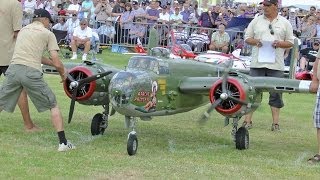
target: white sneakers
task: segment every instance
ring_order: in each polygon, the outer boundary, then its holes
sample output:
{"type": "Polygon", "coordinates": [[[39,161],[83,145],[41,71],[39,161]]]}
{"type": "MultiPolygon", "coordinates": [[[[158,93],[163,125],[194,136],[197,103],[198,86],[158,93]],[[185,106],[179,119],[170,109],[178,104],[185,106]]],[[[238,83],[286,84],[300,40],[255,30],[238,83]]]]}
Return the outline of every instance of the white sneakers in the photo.
{"type": "Polygon", "coordinates": [[[69,59],[73,60],[76,60],[77,58],[77,54],[73,54],[73,56],[69,59]]]}
{"type": "MultiPolygon", "coordinates": [[[[71,58],[69,59],[73,60],[76,60],[77,58],[77,54],[73,54],[71,58]]],[[[86,61],[87,59],[87,54],[83,54],[82,59],[82,61],[86,61]]]]}
{"type": "Polygon", "coordinates": [[[87,54],[83,54],[82,59],[82,61],[86,61],[87,59],[87,54]]]}
{"type": "Polygon", "coordinates": [[[67,141],[67,144],[62,143],[60,144],[59,145],[58,151],[61,152],[68,151],[69,150],[76,149],[76,147],[69,141],[67,141]]]}

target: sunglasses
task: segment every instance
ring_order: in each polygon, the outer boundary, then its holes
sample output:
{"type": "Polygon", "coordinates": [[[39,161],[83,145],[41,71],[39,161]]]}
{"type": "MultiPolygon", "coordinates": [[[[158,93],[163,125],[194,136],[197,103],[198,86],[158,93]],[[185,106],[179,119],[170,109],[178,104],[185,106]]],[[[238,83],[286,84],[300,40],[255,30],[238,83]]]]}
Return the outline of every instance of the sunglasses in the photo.
{"type": "Polygon", "coordinates": [[[282,11],[285,12],[289,12],[287,11],[282,11]]]}
{"type": "Polygon", "coordinates": [[[267,7],[268,7],[272,6],[271,2],[270,4],[262,4],[267,7]]]}
{"type": "Polygon", "coordinates": [[[86,23],[81,23],[83,24],[79,24],[82,25],[86,25],[86,23]]]}
{"type": "Polygon", "coordinates": [[[316,46],[319,46],[319,43],[315,43],[312,45],[316,46]]]}
{"type": "Polygon", "coordinates": [[[271,36],[272,35],[274,35],[274,31],[271,24],[269,24],[269,28],[271,36]]]}

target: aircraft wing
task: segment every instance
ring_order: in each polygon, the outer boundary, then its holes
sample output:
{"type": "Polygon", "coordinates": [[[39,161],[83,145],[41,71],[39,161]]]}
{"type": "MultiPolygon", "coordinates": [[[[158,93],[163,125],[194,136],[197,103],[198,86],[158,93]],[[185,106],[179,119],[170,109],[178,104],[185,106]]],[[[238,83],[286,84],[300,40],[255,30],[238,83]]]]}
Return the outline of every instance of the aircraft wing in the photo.
{"type": "Polygon", "coordinates": [[[179,88],[181,92],[185,93],[200,94],[208,94],[210,89],[214,83],[218,81],[222,77],[187,77],[181,81],[179,88]]]}
{"type": "MultiPolygon", "coordinates": [[[[311,81],[299,80],[282,78],[270,77],[252,77],[248,75],[241,73],[235,73],[231,76],[228,76],[228,82],[232,84],[235,83],[240,87],[243,87],[243,89],[254,91],[268,92],[273,91],[277,92],[298,93],[309,93],[309,88],[311,81]]],[[[219,81],[222,81],[221,77],[187,77],[181,81],[179,87],[180,91],[184,93],[201,94],[205,95],[209,94],[211,87],[219,81]]]]}

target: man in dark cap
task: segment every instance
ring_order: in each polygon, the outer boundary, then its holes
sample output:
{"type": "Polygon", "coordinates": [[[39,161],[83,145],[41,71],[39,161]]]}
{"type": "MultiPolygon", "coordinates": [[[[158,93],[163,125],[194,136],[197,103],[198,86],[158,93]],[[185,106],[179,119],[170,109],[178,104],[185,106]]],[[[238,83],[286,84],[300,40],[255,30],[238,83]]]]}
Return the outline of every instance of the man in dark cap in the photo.
{"type": "Polygon", "coordinates": [[[18,99],[23,88],[26,90],[28,95],[39,112],[50,110],[53,125],[58,135],[60,143],[59,144],[58,151],[65,151],[76,148],[66,139],[63,126],[63,119],[54,94],[46,82],[44,82],[41,64],[52,66],[54,66],[60,75],[62,83],[67,77],[67,71],[64,67],[59,58],[58,52],[59,48],[54,34],[47,29],[53,21],[49,12],[43,9],[38,9],[34,11],[34,18],[32,23],[21,29],[17,37],[17,41],[11,62],[6,73],[6,77],[0,90],[0,113],[3,109],[8,112],[13,112],[17,103],[18,99]],[[43,55],[46,50],[49,51],[51,58],[44,57],[43,55]]]}
{"type": "MultiPolygon", "coordinates": [[[[265,0],[262,2],[263,6],[264,14],[253,19],[248,26],[246,33],[244,38],[246,43],[252,46],[252,59],[250,67],[250,76],[260,76],[283,77],[284,73],[284,54],[285,50],[292,47],[294,38],[292,26],[288,20],[282,16],[278,14],[278,0],[265,0]],[[269,60],[259,57],[259,51],[262,46],[266,46],[267,43],[274,48],[274,52],[270,52],[270,57],[275,57],[269,60]]],[[[271,128],[272,131],[279,131],[279,116],[280,110],[284,105],[282,99],[282,94],[278,93],[270,92],[269,100],[269,104],[271,109],[273,121],[271,128]]],[[[252,121],[251,121],[253,113],[250,113],[245,116],[245,121],[243,122],[243,126],[249,128],[252,126],[252,121]]]]}

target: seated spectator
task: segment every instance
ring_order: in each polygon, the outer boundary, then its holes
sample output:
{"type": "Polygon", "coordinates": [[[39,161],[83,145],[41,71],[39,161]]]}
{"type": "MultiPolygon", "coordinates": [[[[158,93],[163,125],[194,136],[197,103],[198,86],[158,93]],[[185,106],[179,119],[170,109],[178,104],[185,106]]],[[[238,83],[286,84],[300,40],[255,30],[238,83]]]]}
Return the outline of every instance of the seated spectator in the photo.
{"type": "Polygon", "coordinates": [[[238,49],[241,49],[241,51],[244,47],[245,43],[243,37],[243,33],[239,32],[236,34],[236,36],[232,42],[231,41],[231,46],[233,49],[231,51],[238,49]]]}
{"type": "Polygon", "coordinates": [[[319,49],[319,41],[315,41],[312,46],[312,48],[307,48],[303,49],[300,51],[301,57],[299,61],[299,67],[300,67],[299,71],[310,71],[312,68],[313,63],[315,62],[317,53],[319,49]]]}
{"type": "Polygon", "coordinates": [[[109,44],[111,40],[111,43],[113,43],[114,39],[114,37],[116,33],[114,26],[113,27],[112,22],[108,21],[106,21],[104,25],[103,23],[97,30],[98,36],[99,34],[100,42],[104,44],[109,44]]]}
{"type": "Polygon", "coordinates": [[[212,34],[211,43],[209,47],[210,50],[219,51],[224,52],[222,53],[227,53],[229,49],[230,36],[225,31],[225,26],[222,24],[220,24],[218,28],[220,29],[212,34]]]}
{"type": "Polygon", "coordinates": [[[180,9],[179,7],[175,7],[175,12],[172,14],[171,14],[169,19],[170,23],[177,25],[177,24],[181,24],[183,21],[183,17],[180,13],[180,9]]]}
{"type": "Polygon", "coordinates": [[[57,24],[56,24],[51,28],[54,29],[62,31],[67,31],[68,30],[68,26],[64,17],[60,17],[57,24]]]}
{"type": "Polygon", "coordinates": [[[77,14],[73,14],[72,17],[73,18],[70,18],[66,21],[68,34],[69,35],[69,39],[73,38],[72,37],[72,33],[73,34],[75,28],[79,26],[80,22],[78,18],[77,19],[77,14]]]}
{"type": "Polygon", "coordinates": [[[88,23],[86,19],[84,19],[80,21],[80,26],[79,26],[74,29],[73,36],[71,42],[71,47],[73,54],[73,55],[71,58],[72,60],[77,59],[77,48],[81,45],[85,46],[84,47],[84,52],[82,58],[83,61],[86,61],[87,57],[87,53],[88,53],[91,47],[91,43],[90,41],[92,37],[92,30],[89,26],[88,28],[88,23]]]}
{"type": "Polygon", "coordinates": [[[146,28],[144,24],[142,24],[142,19],[140,18],[136,18],[135,22],[130,29],[129,34],[129,38],[130,38],[129,42],[133,44],[136,44],[137,42],[138,37],[140,40],[140,42],[144,43],[144,37],[146,32],[146,28]]]}
{"type": "Polygon", "coordinates": [[[172,39],[173,39],[172,41],[178,44],[185,44],[188,37],[188,34],[186,30],[185,29],[185,28],[181,22],[179,25],[174,28],[176,29],[173,29],[173,35],[172,39]]]}
{"type": "Polygon", "coordinates": [[[207,30],[203,28],[198,28],[200,29],[195,30],[190,36],[187,41],[187,43],[191,48],[194,51],[203,52],[201,51],[206,51],[207,47],[210,42],[209,37],[207,33],[207,30]]]}

